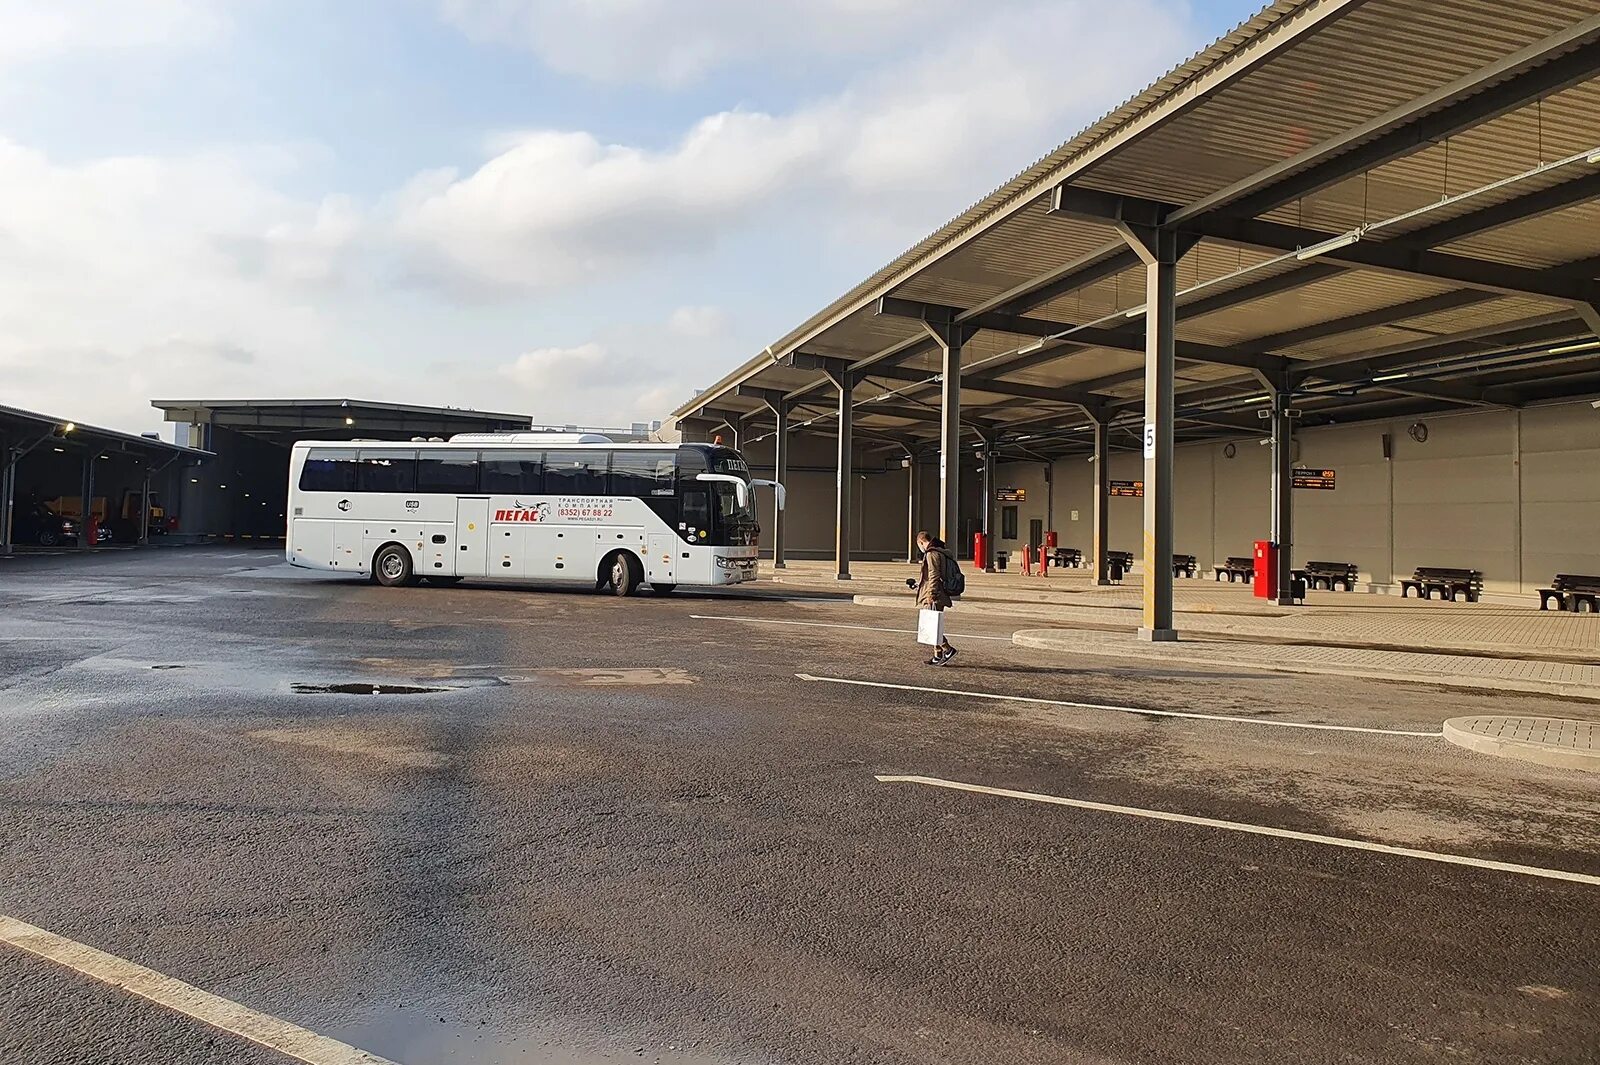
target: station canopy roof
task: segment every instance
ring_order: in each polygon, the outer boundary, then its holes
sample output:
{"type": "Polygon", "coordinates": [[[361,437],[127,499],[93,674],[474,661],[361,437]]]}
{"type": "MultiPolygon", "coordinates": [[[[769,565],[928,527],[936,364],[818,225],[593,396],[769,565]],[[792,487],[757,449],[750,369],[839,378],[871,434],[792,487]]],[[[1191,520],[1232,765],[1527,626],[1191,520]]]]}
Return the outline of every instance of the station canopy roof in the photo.
{"type": "MultiPolygon", "coordinates": [[[[183,458],[202,460],[212,457],[211,452],[166,442],[159,439],[76,422],[71,419],[0,405],[0,437],[6,448],[24,452],[48,441],[57,447],[77,449],[93,453],[130,455],[143,462],[158,464],[168,460],[183,458]]],[[[0,451],[0,460],[6,456],[0,451]]]]}
{"type": "Polygon", "coordinates": [[[1047,453],[1075,450],[1094,408],[1134,435],[1143,418],[1145,268],[1118,233],[1116,221],[1174,227],[1189,249],[1178,265],[1178,439],[1260,432],[1257,414],[1268,381],[1288,379],[1306,426],[1460,409],[1510,407],[1600,392],[1600,10],[1592,0],[1278,0],[955,218],[674,413],[680,418],[767,419],[768,400],[797,402],[793,423],[829,432],[836,392],[821,368],[847,366],[857,376],[855,426],[913,444],[938,438],[940,353],[928,325],[960,325],[972,332],[963,352],[962,417],[972,428],[1047,453]]]}
{"type": "Polygon", "coordinates": [[[456,433],[528,430],[532,420],[530,415],[343,399],[163,400],[151,400],[169,422],[215,425],[287,447],[297,439],[409,439],[413,437],[449,436],[456,433]]]}

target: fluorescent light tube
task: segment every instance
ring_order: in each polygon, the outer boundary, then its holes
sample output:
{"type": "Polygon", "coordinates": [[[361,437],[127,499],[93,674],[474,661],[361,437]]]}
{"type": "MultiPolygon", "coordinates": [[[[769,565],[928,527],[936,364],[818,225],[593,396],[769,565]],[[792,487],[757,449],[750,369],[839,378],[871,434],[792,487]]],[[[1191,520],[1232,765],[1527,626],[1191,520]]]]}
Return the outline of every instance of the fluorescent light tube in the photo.
{"type": "Polygon", "coordinates": [[[1044,340],[1040,339],[1017,349],[1017,354],[1028,354],[1042,349],[1044,345],[1044,340]]]}
{"type": "Polygon", "coordinates": [[[1318,243],[1296,250],[1296,259],[1304,261],[1346,247],[1358,242],[1361,238],[1361,232],[1358,228],[1318,243]]]}
{"type": "Polygon", "coordinates": [[[1401,379],[1411,376],[1410,372],[1395,372],[1397,373],[1384,374],[1375,376],[1371,379],[1374,383],[1401,379]]]}
{"type": "Polygon", "coordinates": [[[1554,355],[1559,355],[1594,349],[1600,349],[1600,341],[1585,342],[1549,349],[1548,353],[1554,355]]]}

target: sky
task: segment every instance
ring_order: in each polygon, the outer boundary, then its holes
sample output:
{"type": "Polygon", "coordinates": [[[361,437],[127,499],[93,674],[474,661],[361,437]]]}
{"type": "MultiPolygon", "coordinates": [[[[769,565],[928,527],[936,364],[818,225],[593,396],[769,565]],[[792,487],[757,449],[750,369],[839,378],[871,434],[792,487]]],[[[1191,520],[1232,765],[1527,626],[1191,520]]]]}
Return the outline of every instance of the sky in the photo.
{"type": "Polygon", "coordinates": [[[616,426],[663,417],[962,210],[1250,14],[1258,0],[386,0],[0,0],[0,403],[131,431],[162,428],[150,399],[343,397],[524,413],[542,423],[616,426]]]}

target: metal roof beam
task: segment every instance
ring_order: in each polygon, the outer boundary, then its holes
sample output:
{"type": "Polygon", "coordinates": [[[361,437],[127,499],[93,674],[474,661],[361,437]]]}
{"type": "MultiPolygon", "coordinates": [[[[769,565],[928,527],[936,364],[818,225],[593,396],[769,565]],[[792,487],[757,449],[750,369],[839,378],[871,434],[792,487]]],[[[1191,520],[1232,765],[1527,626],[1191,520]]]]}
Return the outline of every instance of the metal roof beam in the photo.
{"type": "MultiPolygon", "coordinates": [[[[1361,240],[1319,253],[1316,257],[1343,266],[1378,270],[1499,293],[1528,296],[1572,303],[1600,301],[1600,286],[1591,280],[1573,277],[1559,268],[1541,270],[1425,250],[1399,238],[1387,241],[1361,240]]],[[[1206,237],[1287,254],[1337,239],[1341,235],[1255,219],[1209,218],[1191,224],[1206,237]]]]}
{"type": "Polygon", "coordinates": [[[1169,216],[1171,222],[1189,221],[1221,211],[1237,216],[1257,216],[1419,150],[1456,133],[1475,127],[1527,104],[1593,78],[1600,65],[1600,14],[1593,15],[1452,83],[1435,90],[1187,206],[1169,216]]]}

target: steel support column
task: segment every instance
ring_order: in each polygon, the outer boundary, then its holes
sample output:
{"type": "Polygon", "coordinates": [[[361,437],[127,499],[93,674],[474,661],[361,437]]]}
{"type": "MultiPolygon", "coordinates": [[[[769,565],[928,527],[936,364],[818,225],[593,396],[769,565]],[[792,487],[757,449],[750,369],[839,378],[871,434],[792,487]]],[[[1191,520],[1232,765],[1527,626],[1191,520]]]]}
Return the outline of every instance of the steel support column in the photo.
{"type": "Polygon", "coordinates": [[[1139,638],[1149,641],[1172,641],[1178,639],[1173,618],[1173,572],[1171,563],[1174,550],[1173,464],[1174,460],[1176,281],[1176,265],[1189,245],[1181,246],[1177,232],[1124,223],[1119,225],[1120,232],[1147,267],[1146,315],[1145,422],[1142,436],[1144,460],[1143,607],[1139,638]]]}
{"type": "Polygon", "coordinates": [[[9,555],[13,553],[13,524],[16,469],[20,456],[15,449],[8,445],[4,452],[4,462],[0,469],[0,554],[9,555]]]}
{"type": "Polygon", "coordinates": [[[914,452],[907,448],[908,503],[907,520],[908,551],[907,563],[917,563],[918,504],[921,475],[920,465],[914,452]]]}
{"type": "Polygon", "coordinates": [[[81,477],[81,505],[78,528],[78,546],[82,548],[95,546],[89,541],[89,532],[92,513],[93,488],[94,484],[94,464],[97,459],[97,454],[91,450],[86,450],[83,457],[83,465],[81,477]]]}
{"type": "Polygon", "coordinates": [[[835,548],[838,580],[850,580],[850,546],[852,511],[853,469],[852,445],[853,429],[853,379],[848,371],[838,372],[830,371],[829,376],[838,391],[838,441],[836,483],[836,525],[835,548]]]}
{"type": "MultiPolygon", "coordinates": [[[[781,401],[771,406],[776,418],[774,479],[786,490],[787,484],[789,437],[790,431],[790,404],[781,401]]],[[[785,550],[785,513],[779,502],[780,492],[774,491],[773,496],[773,565],[775,569],[786,569],[785,550]]]]}
{"type": "Polygon", "coordinates": [[[995,556],[996,548],[993,532],[993,519],[995,490],[995,438],[981,434],[982,454],[982,494],[980,527],[986,542],[985,564],[984,568],[986,572],[994,572],[996,568],[995,556]]]}
{"type": "Polygon", "coordinates": [[[1108,559],[1109,521],[1109,439],[1110,425],[1108,415],[1091,415],[1094,435],[1092,460],[1093,466],[1092,482],[1093,492],[1091,511],[1091,553],[1093,568],[1092,584],[1105,587],[1110,584],[1108,559]]]}
{"type": "Polygon", "coordinates": [[[960,497],[959,493],[961,414],[961,364],[963,347],[974,331],[972,327],[955,324],[923,321],[924,330],[938,343],[942,354],[939,469],[940,481],[939,536],[953,551],[960,552],[960,497]]]}
{"type": "Polygon", "coordinates": [[[1291,408],[1291,392],[1275,388],[1271,413],[1272,466],[1271,487],[1271,539],[1277,546],[1277,569],[1273,598],[1278,605],[1286,606],[1294,604],[1292,568],[1293,548],[1293,511],[1292,490],[1293,446],[1293,419],[1299,413],[1291,408]]]}

